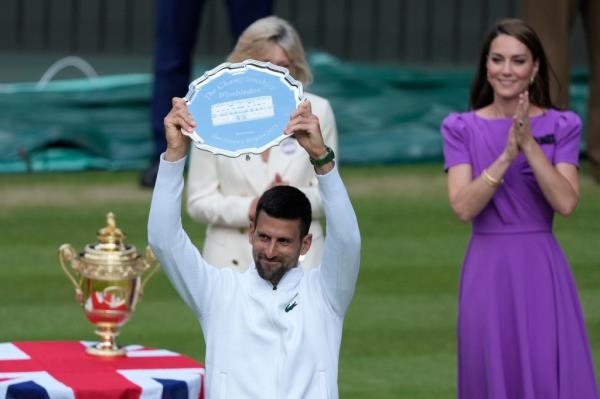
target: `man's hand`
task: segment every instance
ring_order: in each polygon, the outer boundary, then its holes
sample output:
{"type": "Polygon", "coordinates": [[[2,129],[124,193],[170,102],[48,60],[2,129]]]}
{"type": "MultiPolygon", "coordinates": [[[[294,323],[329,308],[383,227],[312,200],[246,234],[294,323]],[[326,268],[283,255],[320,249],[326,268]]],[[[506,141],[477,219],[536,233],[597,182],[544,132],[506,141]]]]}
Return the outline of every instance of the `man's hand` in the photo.
{"type": "Polygon", "coordinates": [[[185,100],[175,97],[172,100],[172,108],[169,113],[164,119],[165,133],[167,144],[167,149],[164,157],[166,161],[174,162],[184,157],[188,152],[190,140],[189,137],[183,134],[181,130],[191,132],[196,125],[191,115],[188,110],[185,100]]]}
{"type": "MultiPolygon", "coordinates": [[[[298,142],[306,151],[311,159],[322,159],[327,153],[321,131],[318,117],[312,113],[310,102],[306,100],[302,102],[290,116],[290,120],[284,131],[285,134],[294,135],[298,142]]],[[[316,169],[318,174],[325,174],[334,167],[331,162],[316,169]]]]}

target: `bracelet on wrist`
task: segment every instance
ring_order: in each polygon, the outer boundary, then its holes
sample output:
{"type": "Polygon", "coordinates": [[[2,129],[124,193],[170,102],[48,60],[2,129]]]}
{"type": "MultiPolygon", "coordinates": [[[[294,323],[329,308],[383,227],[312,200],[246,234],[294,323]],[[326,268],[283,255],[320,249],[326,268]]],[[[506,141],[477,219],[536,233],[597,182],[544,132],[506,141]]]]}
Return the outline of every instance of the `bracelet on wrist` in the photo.
{"type": "Polygon", "coordinates": [[[315,167],[320,167],[334,160],[335,158],[335,154],[333,150],[328,146],[326,146],[325,145],[326,153],[322,158],[318,159],[314,159],[309,157],[310,163],[315,167]]]}
{"type": "Polygon", "coordinates": [[[481,176],[484,182],[488,185],[493,188],[496,188],[503,184],[504,180],[502,179],[497,179],[492,177],[487,171],[487,169],[483,169],[481,176]]]}

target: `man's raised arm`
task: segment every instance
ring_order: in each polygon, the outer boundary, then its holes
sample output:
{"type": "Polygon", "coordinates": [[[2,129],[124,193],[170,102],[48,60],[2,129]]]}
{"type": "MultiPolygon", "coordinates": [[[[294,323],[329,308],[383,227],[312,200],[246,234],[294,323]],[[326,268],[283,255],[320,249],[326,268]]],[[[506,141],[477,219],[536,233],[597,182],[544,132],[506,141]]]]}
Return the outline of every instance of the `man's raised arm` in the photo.
{"type": "Polygon", "coordinates": [[[346,190],[333,160],[334,155],[331,149],[325,146],[321,133],[318,118],[311,112],[310,103],[306,102],[299,105],[297,109],[291,116],[288,125],[285,130],[286,134],[294,134],[299,143],[307,152],[315,168],[319,182],[319,187],[326,219],[326,235],[324,252],[320,271],[322,278],[324,295],[334,311],[338,316],[343,317],[351,301],[357,280],[360,263],[360,249],[361,243],[360,234],[356,217],[346,190]]]}
{"type": "Polygon", "coordinates": [[[153,194],[148,223],[148,241],[154,253],[174,286],[186,303],[200,317],[210,312],[212,294],[218,287],[221,281],[221,277],[217,270],[206,263],[183,229],[181,221],[181,211],[182,193],[184,184],[183,173],[187,153],[189,146],[189,139],[181,133],[180,129],[191,130],[194,125],[183,99],[174,99],[172,109],[165,119],[165,127],[167,142],[167,150],[161,157],[158,175],[153,194]]]}

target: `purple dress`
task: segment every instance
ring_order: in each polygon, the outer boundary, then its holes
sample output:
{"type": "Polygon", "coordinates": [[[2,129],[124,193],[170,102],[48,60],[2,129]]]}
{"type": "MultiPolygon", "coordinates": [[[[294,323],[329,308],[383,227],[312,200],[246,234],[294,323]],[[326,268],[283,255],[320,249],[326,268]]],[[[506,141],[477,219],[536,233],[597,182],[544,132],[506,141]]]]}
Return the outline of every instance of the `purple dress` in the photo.
{"type": "MultiPolygon", "coordinates": [[[[598,398],[591,355],[575,284],[567,261],[552,232],[553,210],[545,199],[523,154],[519,154],[505,174],[504,181],[491,200],[472,223],[472,235],[465,255],[460,284],[458,320],[458,398],[463,399],[579,399],[598,398]]],[[[471,164],[474,178],[496,160],[505,147],[512,118],[485,119],[472,112],[450,115],[443,122],[445,169],[460,164],[471,164]]],[[[542,115],[530,118],[533,135],[552,164],[567,163],[578,165],[578,159],[581,122],[577,114],[550,109],[542,115]]]]}

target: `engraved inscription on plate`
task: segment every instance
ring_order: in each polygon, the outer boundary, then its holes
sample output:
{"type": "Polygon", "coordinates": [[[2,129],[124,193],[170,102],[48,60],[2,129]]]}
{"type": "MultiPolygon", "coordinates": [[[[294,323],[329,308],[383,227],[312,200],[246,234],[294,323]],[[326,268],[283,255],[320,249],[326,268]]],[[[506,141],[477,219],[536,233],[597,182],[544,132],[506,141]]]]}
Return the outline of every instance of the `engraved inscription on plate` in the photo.
{"type": "Polygon", "coordinates": [[[217,126],[269,118],[273,117],[275,113],[274,110],[273,101],[271,96],[261,96],[212,104],[211,109],[212,125],[217,126]]]}

